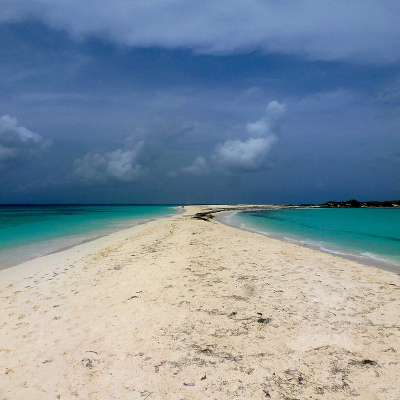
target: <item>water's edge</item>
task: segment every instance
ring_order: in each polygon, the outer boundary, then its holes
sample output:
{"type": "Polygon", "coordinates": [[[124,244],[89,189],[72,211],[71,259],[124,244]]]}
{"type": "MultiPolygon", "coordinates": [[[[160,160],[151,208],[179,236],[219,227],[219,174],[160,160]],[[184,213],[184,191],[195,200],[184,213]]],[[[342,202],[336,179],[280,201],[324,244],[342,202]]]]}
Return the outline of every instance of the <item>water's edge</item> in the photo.
{"type": "Polygon", "coordinates": [[[285,242],[308,248],[332,255],[348,260],[355,261],[360,264],[374,267],[400,275],[400,266],[396,264],[374,258],[373,257],[361,256],[357,254],[353,254],[350,250],[342,249],[344,252],[338,252],[337,249],[329,248],[329,244],[325,243],[328,246],[322,247],[314,243],[310,243],[306,240],[302,241],[282,235],[267,232],[254,228],[245,225],[233,220],[232,216],[241,211],[223,211],[215,214],[214,220],[222,224],[242,230],[258,234],[285,242]]]}
{"type": "Polygon", "coordinates": [[[22,245],[14,248],[6,249],[0,251],[1,262],[0,267],[0,271],[14,267],[28,261],[65,251],[86,243],[91,242],[118,232],[121,232],[152,221],[163,218],[168,218],[183,212],[177,207],[170,207],[175,210],[170,213],[157,216],[150,216],[147,218],[134,218],[125,220],[121,225],[108,226],[81,234],[76,236],[60,237],[47,240],[27,245],[22,245]],[[15,252],[18,252],[19,257],[15,257],[15,252]]]}

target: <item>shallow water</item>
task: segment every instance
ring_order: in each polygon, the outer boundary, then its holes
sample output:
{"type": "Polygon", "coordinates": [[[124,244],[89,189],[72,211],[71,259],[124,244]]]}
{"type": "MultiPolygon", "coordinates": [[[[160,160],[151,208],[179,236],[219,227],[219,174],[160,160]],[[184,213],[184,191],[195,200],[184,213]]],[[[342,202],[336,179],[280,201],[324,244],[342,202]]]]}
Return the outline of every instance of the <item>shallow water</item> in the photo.
{"type": "Polygon", "coordinates": [[[158,205],[107,205],[103,206],[95,205],[31,205],[29,206],[0,206],[0,269],[16,265],[24,261],[84,242],[113,232],[134,226],[144,221],[164,216],[178,212],[176,207],[172,206],[158,205]]]}
{"type": "Polygon", "coordinates": [[[222,217],[223,222],[245,229],[255,231],[284,240],[293,242],[339,255],[351,258],[370,264],[386,268],[396,272],[400,272],[400,209],[378,208],[347,208],[345,209],[295,209],[248,211],[235,213],[228,216],[222,217]]]}

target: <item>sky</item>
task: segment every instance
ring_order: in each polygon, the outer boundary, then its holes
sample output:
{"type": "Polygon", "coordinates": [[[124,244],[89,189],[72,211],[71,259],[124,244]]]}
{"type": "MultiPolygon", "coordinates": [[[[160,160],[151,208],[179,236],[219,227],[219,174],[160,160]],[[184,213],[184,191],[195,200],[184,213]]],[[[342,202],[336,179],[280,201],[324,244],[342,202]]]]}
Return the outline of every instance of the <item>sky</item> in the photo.
{"type": "Polygon", "coordinates": [[[400,198],[400,2],[396,0],[201,0],[138,0],[131,2],[120,0],[1,0],[0,6],[0,203],[131,203],[185,204],[230,203],[321,203],[333,200],[387,200],[400,198]]]}

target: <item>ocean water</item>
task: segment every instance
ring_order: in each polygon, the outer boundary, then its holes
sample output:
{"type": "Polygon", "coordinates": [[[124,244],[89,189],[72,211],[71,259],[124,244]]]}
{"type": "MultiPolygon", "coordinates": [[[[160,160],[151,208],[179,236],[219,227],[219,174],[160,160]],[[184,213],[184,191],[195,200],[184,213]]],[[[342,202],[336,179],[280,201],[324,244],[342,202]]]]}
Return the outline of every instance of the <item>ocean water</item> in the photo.
{"type": "Polygon", "coordinates": [[[116,231],[128,228],[146,221],[178,212],[178,206],[152,205],[47,205],[32,205],[28,206],[0,206],[0,270],[40,256],[79,244],[110,233],[116,231]]]}
{"type": "Polygon", "coordinates": [[[292,209],[239,212],[224,218],[223,222],[245,229],[254,231],[283,240],[296,243],[357,260],[364,263],[381,267],[400,273],[400,209],[378,208],[347,208],[345,209],[292,209]]]}

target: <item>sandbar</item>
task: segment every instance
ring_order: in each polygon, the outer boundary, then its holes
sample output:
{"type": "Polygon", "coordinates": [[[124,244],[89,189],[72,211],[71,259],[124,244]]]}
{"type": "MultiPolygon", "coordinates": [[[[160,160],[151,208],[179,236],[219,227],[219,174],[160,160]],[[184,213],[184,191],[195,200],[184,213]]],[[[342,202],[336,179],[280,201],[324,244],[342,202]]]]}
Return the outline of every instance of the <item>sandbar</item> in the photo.
{"type": "Polygon", "coordinates": [[[208,218],[197,218],[213,210],[212,206],[191,206],[182,214],[156,220],[53,254],[38,258],[0,272],[0,400],[39,399],[289,399],[400,399],[400,275],[307,248],[227,226],[208,218]]]}

